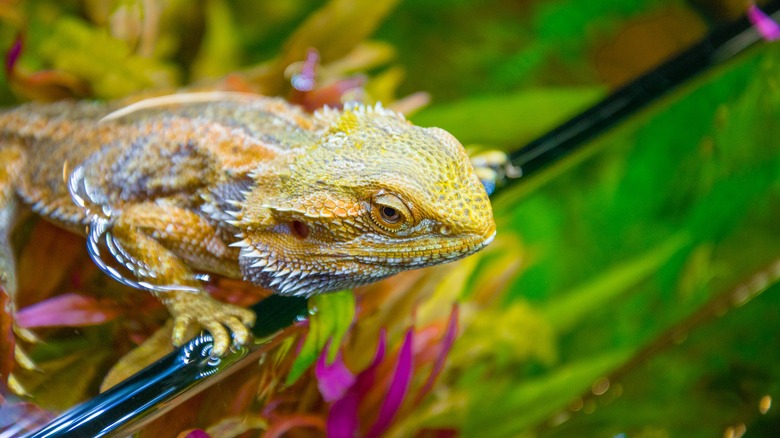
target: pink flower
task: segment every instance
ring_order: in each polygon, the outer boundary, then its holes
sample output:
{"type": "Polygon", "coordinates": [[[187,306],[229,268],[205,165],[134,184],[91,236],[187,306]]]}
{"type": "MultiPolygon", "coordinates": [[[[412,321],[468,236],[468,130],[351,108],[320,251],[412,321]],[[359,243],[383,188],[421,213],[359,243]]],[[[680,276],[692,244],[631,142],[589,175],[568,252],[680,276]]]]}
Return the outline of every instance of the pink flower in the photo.
{"type": "Polygon", "coordinates": [[[754,4],[748,8],[747,17],[763,38],[769,41],[774,41],[780,39],[780,25],[769,16],[762,11],[754,4]]]}

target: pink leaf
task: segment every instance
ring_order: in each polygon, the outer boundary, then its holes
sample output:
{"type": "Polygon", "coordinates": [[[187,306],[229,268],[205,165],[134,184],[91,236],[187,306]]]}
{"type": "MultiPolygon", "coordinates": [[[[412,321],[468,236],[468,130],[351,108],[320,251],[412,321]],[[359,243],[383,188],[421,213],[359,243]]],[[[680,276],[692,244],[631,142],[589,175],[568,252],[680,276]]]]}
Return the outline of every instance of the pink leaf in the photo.
{"type": "Polygon", "coordinates": [[[71,293],[54,297],[24,308],[17,312],[16,321],[19,326],[27,328],[65,326],[75,327],[97,325],[105,323],[114,319],[121,313],[116,304],[97,300],[98,299],[71,293]]]}
{"type": "Polygon", "coordinates": [[[6,53],[5,65],[6,73],[9,74],[14,70],[14,67],[18,59],[21,54],[23,47],[23,41],[21,35],[17,35],[17,36],[11,46],[6,53]]]}
{"type": "Polygon", "coordinates": [[[54,418],[53,414],[44,410],[33,403],[25,402],[17,402],[6,399],[0,394],[0,436],[7,437],[27,436],[27,432],[31,432],[42,427],[54,418]]]}
{"type": "Polygon", "coordinates": [[[331,402],[342,398],[347,391],[354,385],[356,378],[343,362],[342,352],[339,351],[332,365],[327,365],[327,359],[329,348],[325,347],[322,351],[317,361],[315,368],[315,372],[320,392],[326,402],[331,402]]]}
{"type": "Polygon", "coordinates": [[[205,431],[201,429],[193,429],[186,434],[185,438],[210,438],[210,435],[205,431]]]}
{"type": "Polygon", "coordinates": [[[387,393],[381,407],[377,420],[371,428],[367,436],[370,437],[378,437],[388,428],[397,412],[400,408],[408,392],[413,372],[413,356],[412,352],[413,340],[413,328],[408,329],[399,353],[395,370],[387,393]]]}
{"type": "Polygon", "coordinates": [[[359,421],[357,413],[359,404],[359,395],[353,391],[349,391],[344,397],[334,402],[330,407],[327,422],[327,437],[353,437],[357,435],[359,428],[359,421]]]}
{"type": "Polygon", "coordinates": [[[747,15],[748,18],[764,39],[768,41],[774,41],[780,39],[780,25],[769,16],[762,11],[754,4],[748,8],[747,15]]]}
{"type": "Polygon", "coordinates": [[[366,394],[373,384],[375,371],[384,358],[386,346],[386,331],[382,328],[374,359],[370,365],[362,372],[358,375],[354,385],[346,392],[342,398],[335,401],[330,407],[327,422],[327,436],[332,437],[351,437],[356,436],[359,430],[358,408],[362,397],[366,394]]]}
{"type": "Polygon", "coordinates": [[[301,72],[292,76],[291,80],[291,84],[293,88],[299,91],[306,92],[312,91],[314,89],[316,82],[316,70],[319,60],[319,54],[317,50],[313,48],[309,48],[303,63],[301,72]]]}

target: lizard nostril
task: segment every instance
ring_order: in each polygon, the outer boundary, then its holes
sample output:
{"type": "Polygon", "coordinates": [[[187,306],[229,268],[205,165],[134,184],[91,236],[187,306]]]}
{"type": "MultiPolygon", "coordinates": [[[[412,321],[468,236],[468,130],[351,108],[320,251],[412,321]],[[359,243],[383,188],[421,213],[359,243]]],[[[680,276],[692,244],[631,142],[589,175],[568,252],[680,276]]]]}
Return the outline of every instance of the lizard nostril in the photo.
{"type": "Polygon", "coordinates": [[[309,234],[309,229],[303,222],[299,221],[293,221],[290,226],[293,235],[302,240],[307,238],[309,234]]]}

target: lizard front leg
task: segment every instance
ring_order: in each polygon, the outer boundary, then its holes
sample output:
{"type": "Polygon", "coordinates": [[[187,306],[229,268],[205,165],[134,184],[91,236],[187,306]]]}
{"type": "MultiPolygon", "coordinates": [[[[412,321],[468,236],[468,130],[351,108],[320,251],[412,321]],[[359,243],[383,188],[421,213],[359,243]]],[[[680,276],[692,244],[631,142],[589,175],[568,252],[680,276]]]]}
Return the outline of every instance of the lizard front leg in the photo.
{"type": "Polygon", "coordinates": [[[174,319],[172,342],[176,345],[184,343],[188,325],[195,323],[208,330],[214,339],[213,354],[224,355],[231,344],[229,330],[239,345],[247,343],[250,337],[247,327],[254,323],[255,315],[250,310],[217,301],[207,294],[184,258],[196,265],[210,264],[212,273],[229,271],[230,258],[226,251],[231,250],[219,238],[215,230],[205,219],[186,209],[149,203],[142,203],[125,208],[118,216],[111,230],[111,239],[115,246],[114,255],[118,261],[127,267],[157,295],[169,310],[174,319]]]}

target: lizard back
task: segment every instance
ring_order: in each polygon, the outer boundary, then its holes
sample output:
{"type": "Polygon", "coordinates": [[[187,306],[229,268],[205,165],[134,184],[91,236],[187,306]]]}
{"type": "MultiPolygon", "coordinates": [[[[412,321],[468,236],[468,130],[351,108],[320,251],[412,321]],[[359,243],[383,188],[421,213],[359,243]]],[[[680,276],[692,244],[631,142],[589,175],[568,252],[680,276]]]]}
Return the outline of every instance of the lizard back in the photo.
{"type": "Polygon", "coordinates": [[[0,114],[0,148],[14,143],[23,150],[25,164],[16,186],[17,194],[38,213],[66,228],[81,232],[86,211],[73,203],[68,187],[68,176],[80,165],[93,188],[93,202],[120,210],[125,203],[165,198],[181,207],[192,208],[201,203],[208,190],[241,179],[262,162],[278,158],[288,151],[314,139],[311,118],[300,110],[278,99],[257,97],[247,102],[224,101],[169,105],[141,109],[114,119],[100,121],[117,109],[116,105],[85,102],[63,102],[52,104],[31,104],[0,114]]]}

